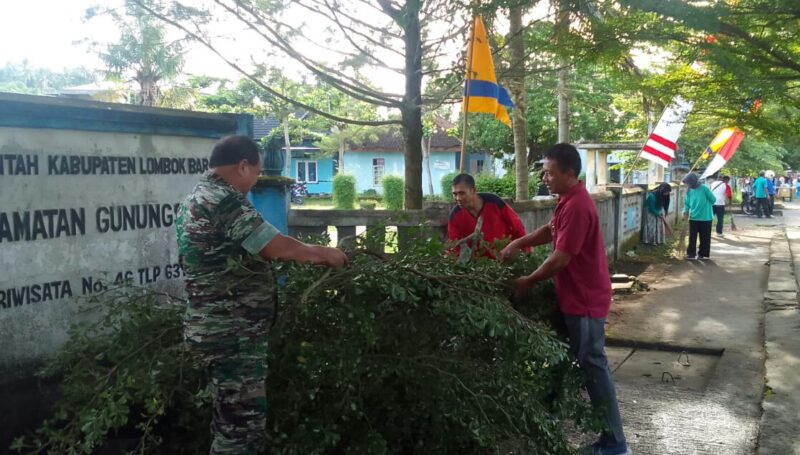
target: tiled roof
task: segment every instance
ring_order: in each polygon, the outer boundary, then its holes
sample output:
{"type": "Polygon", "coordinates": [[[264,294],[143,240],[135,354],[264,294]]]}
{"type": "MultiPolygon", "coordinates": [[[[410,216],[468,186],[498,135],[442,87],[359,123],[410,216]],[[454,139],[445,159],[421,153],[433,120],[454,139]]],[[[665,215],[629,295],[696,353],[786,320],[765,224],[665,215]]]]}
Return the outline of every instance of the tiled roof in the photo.
{"type": "MultiPolygon", "coordinates": [[[[368,141],[358,147],[354,147],[352,151],[373,151],[377,150],[392,151],[397,151],[399,152],[404,150],[403,138],[402,133],[398,127],[390,130],[382,132],[378,137],[376,141],[368,141]]],[[[451,150],[456,151],[460,150],[460,140],[456,138],[448,136],[446,132],[435,132],[431,140],[431,148],[441,150],[451,150]]]]}
{"type": "Polygon", "coordinates": [[[267,136],[272,130],[280,125],[279,120],[275,117],[271,116],[267,118],[253,118],[253,139],[257,141],[263,137],[267,136]]]}

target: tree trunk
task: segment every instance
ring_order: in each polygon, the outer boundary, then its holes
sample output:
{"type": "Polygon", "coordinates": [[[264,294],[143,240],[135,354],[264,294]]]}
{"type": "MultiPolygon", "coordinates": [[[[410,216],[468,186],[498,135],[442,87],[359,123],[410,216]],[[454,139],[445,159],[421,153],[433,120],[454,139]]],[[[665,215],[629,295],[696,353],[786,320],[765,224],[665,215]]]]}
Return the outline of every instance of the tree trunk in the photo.
{"type": "Polygon", "coordinates": [[[420,0],[409,0],[403,12],[405,29],[405,91],[401,110],[405,153],[404,159],[405,167],[405,209],[421,209],[423,200],[422,185],[422,146],[423,128],[421,116],[421,110],[422,98],[421,93],[422,71],[421,58],[422,54],[420,21],[419,16],[421,5],[420,0]]]}
{"type": "MultiPolygon", "coordinates": [[[[568,80],[568,72],[567,68],[561,68],[558,73],[558,83],[557,87],[558,97],[558,143],[569,143],[569,133],[570,129],[569,120],[568,90],[567,86],[568,80]]],[[[563,60],[561,64],[565,64],[563,60]]]]}
{"type": "Polygon", "coordinates": [[[526,144],[525,95],[524,73],[525,67],[525,49],[522,30],[522,7],[511,8],[509,16],[510,24],[510,39],[509,44],[510,48],[512,73],[508,80],[508,85],[511,98],[515,105],[512,113],[516,174],[516,200],[520,201],[529,199],[528,183],[529,171],[526,144]]]}
{"type": "Polygon", "coordinates": [[[283,120],[284,132],[285,148],[286,152],[285,167],[285,176],[290,178],[291,172],[291,157],[292,159],[291,150],[291,146],[289,132],[289,115],[285,113],[283,120]]]}
{"type": "MultiPolygon", "coordinates": [[[[569,71],[567,67],[569,61],[565,58],[559,59],[561,67],[558,73],[557,93],[558,95],[558,143],[569,143],[569,136],[570,126],[568,98],[568,79],[569,71]]],[[[569,12],[567,2],[563,0],[560,3],[560,9],[558,21],[556,25],[556,30],[557,42],[560,44],[565,36],[569,33],[569,12]]]]}
{"type": "Polygon", "coordinates": [[[140,87],[139,100],[139,104],[145,106],[154,106],[155,102],[156,84],[152,79],[148,78],[143,78],[139,80],[140,87]]]}

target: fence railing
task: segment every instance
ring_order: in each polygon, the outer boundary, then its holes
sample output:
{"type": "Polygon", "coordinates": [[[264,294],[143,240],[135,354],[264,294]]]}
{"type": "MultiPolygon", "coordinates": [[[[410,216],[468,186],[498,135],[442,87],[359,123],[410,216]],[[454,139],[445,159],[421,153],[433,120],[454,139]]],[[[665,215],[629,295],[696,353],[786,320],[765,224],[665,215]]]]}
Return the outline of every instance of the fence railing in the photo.
{"type": "MultiPolygon", "coordinates": [[[[382,210],[290,210],[288,220],[290,236],[301,237],[330,234],[339,240],[357,235],[365,235],[370,246],[376,248],[385,247],[387,230],[396,231],[399,249],[408,241],[421,236],[437,235],[444,240],[446,236],[449,213],[453,205],[446,203],[429,203],[421,210],[390,211],[382,210]]],[[[642,229],[646,189],[637,187],[627,188],[609,186],[605,191],[592,193],[597,209],[606,250],[610,258],[619,258],[623,248],[638,240],[642,229]]],[[[533,200],[518,202],[509,202],[518,214],[528,233],[549,222],[557,202],[556,198],[538,197],[533,200]]],[[[668,221],[676,223],[682,210],[683,195],[679,187],[674,187],[668,221]]]]}

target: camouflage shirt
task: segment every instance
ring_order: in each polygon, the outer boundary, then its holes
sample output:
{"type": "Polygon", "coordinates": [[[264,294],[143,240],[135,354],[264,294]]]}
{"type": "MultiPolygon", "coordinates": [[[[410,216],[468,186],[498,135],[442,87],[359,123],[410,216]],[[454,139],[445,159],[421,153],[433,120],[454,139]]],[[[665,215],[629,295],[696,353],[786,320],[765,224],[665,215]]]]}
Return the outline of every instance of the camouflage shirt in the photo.
{"type": "Polygon", "coordinates": [[[248,254],[257,255],[264,246],[278,234],[277,229],[264,220],[242,193],[211,171],[207,171],[192,192],[180,206],[176,224],[180,261],[185,273],[185,281],[190,307],[200,309],[206,302],[221,301],[237,301],[248,306],[257,306],[257,300],[272,300],[275,288],[274,280],[246,280],[246,285],[228,269],[228,259],[240,257],[248,254]]]}

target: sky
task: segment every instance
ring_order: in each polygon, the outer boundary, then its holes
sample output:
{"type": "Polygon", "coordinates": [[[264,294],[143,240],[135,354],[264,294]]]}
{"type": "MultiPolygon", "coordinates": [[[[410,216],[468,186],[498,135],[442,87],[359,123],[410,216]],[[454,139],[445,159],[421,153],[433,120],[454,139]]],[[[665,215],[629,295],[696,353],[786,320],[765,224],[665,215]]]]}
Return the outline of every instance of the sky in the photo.
{"type": "MultiPolygon", "coordinates": [[[[19,63],[26,59],[32,67],[40,67],[56,70],[73,67],[83,66],[96,70],[104,69],[103,63],[90,48],[90,41],[113,42],[119,36],[118,31],[111,20],[106,17],[97,17],[85,21],[85,11],[92,6],[119,6],[121,2],[116,0],[3,0],[3,4],[0,16],[0,55],[0,66],[10,63],[19,63]]],[[[234,77],[235,72],[206,50],[195,46],[187,56],[185,69],[187,73],[226,77],[234,77]]]]}
{"type": "MultiPolygon", "coordinates": [[[[19,63],[26,59],[31,66],[47,68],[58,71],[65,68],[83,66],[96,70],[104,69],[102,62],[90,48],[90,41],[109,43],[118,39],[118,31],[109,17],[96,17],[89,20],[84,19],[86,9],[99,4],[106,6],[121,6],[122,0],[1,0],[3,12],[0,16],[0,59],[0,66],[10,63],[19,63]]],[[[240,75],[208,50],[199,45],[193,45],[186,57],[184,73],[238,79],[240,75]]],[[[247,36],[241,24],[223,24],[226,33],[239,38],[235,40],[216,41],[227,55],[234,56],[246,64],[253,58],[264,62],[263,41],[247,36]]],[[[374,83],[389,91],[397,92],[403,85],[402,75],[374,70],[369,73],[374,83]]],[[[287,75],[297,74],[302,70],[296,63],[268,57],[268,63],[286,68],[287,75]]],[[[650,65],[650,57],[639,55],[634,57],[640,65],[650,65]]],[[[313,20],[307,14],[299,19],[306,22],[311,21],[310,26],[314,27],[313,20]]],[[[546,14],[546,6],[539,11],[534,14],[546,14]]],[[[452,54],[456,54],[462,49],[454,46],[452,54]]]]}

